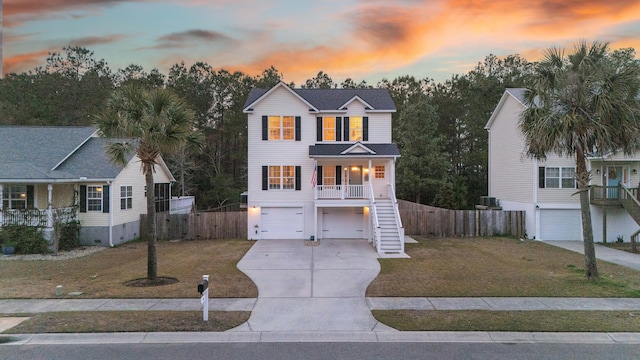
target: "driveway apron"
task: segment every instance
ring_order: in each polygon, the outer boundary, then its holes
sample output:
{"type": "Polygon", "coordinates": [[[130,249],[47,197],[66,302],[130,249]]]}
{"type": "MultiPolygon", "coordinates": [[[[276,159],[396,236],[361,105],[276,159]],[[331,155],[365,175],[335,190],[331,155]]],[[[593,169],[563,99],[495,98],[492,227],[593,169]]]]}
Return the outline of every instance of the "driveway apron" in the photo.
{"type": "Polygon", "coordinates": [[[376,277],[380,270],[376,252],[364,239],[325,239],[314,243],[300,240],[261,240],[256,242],[238,264],[238,268],[250,277],[258,287],[258,298],[248,321],[231,331],[395,331],[393,329],[377,322],[372,316],[365,298],[365,291],[372,280],[376,277]]]}

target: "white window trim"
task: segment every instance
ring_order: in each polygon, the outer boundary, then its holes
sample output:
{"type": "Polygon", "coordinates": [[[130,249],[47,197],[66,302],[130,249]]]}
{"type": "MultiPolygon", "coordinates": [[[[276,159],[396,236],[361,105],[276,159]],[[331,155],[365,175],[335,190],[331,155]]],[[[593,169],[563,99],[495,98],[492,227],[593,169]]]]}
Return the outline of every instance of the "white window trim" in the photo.
{"type": "Polygon", "coordinates": [[[545,169],[545,189],[577,189],[577,183],[575,177],[575,167],[548,166],[545,169]],[[565,172],[570,170],[574,171],[572,177],[574,181],[572,187],[563,187],[563,180],[570,177],[564,176],[565,172]],[[549,169],[558,169],[558,177],[549,177],[549,169]],[[556,187],[549,186],[549,184],[547,181],[550,179],[558,179],[558,186],[556,187]]]}
{"type": "Polygon", "coordinates": [[[291,115],[267,115],[268,137],[268,141],[295,141],[295,116],[291,115]],[[271,131],[276,129],[271,127],[271,119],[276,117],[280,118],[279,119],[278,131],[279,133],[279,138],[275,139],[271,137],[271,131]],[[284,122],[284,118],[291,118],[293,121],[292,126],[286,128],[291,130],[292,137],[289,139],[284,139],[285,131],[284,122]]]}
{"type": "Polygon", "coordinates": [[[295,191],[295,165],[268,165],[268,191],[276,191],[280,190],[285,191],[295,191]],[[288,177],[284,175],[284,167],[292,167],[292,176],[288,177]],[[277,177],[271,176],[271,170],[272,166],[279,169],[279,176],[277,177]],[[279,187],[272,187],[271,179],[279,179],[279,187]],[[291,188],[285,188],[285,179],[290,177],[291,181],[291,188]]]}
{"type": "Polygon", "coordinates": [[[131,185],[121,185],[120,188],[120,210],[131,210],[133,207],[133,186],[131,185]],[[131,203],[126,203],[126,204],[125,208],[122,208],[122,200],[127,200],[125,199],[129,199],[131,203]],[[130,190],[130,194],[125,193],[125,196],[121,196],[123,195],[122,190],[123,192],[123,188],[125,188],[125,192],[127,192],[127,190],[130,190]]]}
{"type": "Polygon", "coordinates": [[[335,141],[336,137],[336,126],[337,118],[334,116],[324,116],[322,119],[322,141],[335,141]],[[327,131],[333,131],[333,138],[328,140],[327,135],[327,131]],[[330,126],[326,123],[329,118],[333,119],[333,124],[330,126]]]}
{"type": "Polygon", "coordinates": [[[86,202],[86,208],[87,212],[102,212],[103,210],[103,186],[99,185],[87,185],[86,202]],[[97,200],[99,199],[99,209],[92,209],[90,205],[90,200],[97,200]],[[96,197],[90,197],[90,191],[91,187],[96,189],[95,191],[101,196],[98,198],[96,197]]]}

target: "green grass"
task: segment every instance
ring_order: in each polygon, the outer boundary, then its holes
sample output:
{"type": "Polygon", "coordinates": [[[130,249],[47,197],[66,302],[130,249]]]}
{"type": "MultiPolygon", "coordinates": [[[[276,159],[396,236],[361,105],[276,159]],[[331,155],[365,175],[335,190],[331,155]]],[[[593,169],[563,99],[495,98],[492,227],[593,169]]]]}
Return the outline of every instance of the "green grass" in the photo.
{"type": "Polygon", "coordinates": [[[502,331],[525,332],[637,332],[640,327],[640,312],[618,311],[488,311],[484,310],[446,311],[388,311],[374,310],[373,314],[375,318],[389,326],[404,331],[502,331]]]}
{"type": "Polygon", "coordinates": [[[102,332],[162,332],[185,331],[225,331],[241,324],[248,320],[251,312],[233,311],[210,311],[208,321],[202,321],[202,311],[182,311],[178,312],[164,311],[110,311],[106,312],[93,312],[89,313],[75,312],[40,313],[3,333],[6,334],[37,333],[79,333],[102,332]]]}

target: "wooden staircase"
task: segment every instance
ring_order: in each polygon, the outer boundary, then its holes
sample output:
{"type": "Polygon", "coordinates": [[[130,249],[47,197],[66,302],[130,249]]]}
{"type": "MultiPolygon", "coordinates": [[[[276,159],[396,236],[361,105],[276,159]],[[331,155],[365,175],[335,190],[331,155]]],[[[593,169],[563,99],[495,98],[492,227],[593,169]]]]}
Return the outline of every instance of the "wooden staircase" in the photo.
{"type": "MultiPolygon", "coordinates": [[[[640,225],[640,202],[635,194],[628,188],[621,184],[619,186],[618,198],[622,206],[636,223],[640,225]]],[[[630,238],[632,245],[632,250],[635,254],[638,251],[637,246],[640,236],[640,230],[639,230],[632,234],[630,238]]],[[[640,191],[640,190],[636,189],[636,191],[640,191]]]]}
{"type": "Polygon", "coordinates": [[[618,198],[622,206],[632,218],[634,221],[640,225],[640,202],[630,189],[623,185],[619,186],[618,198]]]}

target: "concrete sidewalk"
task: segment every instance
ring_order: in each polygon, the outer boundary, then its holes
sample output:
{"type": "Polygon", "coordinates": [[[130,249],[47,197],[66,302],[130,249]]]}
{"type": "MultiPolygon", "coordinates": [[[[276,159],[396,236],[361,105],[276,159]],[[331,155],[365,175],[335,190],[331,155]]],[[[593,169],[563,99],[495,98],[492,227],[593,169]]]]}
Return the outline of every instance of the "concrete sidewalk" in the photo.
{"type": "MultiPolygon", "coordinates": [[[[595,249],[596,259],[605,261],[623,266],[640,271],[640,254],[634,254],[627,252],[610,248],[608,247],[596,244],[595,249]]],[[[581,241],[544,241],[544,243],[566,249],[577,253],[584,254],[584,243],[581,241]]]]}
{"type": "MultiPolygon", "coordinates": [[[[422,297],[368,297],[363,299],[367,311],[376,310],[477,310],[506,311],[580,310],[609,311],[640,311],[640,298],[548,298],[514,297],[502,298],[496,297],[456,298],[422,297]]],[[[16,299],[0,300],[0,315],[71,311],[201,311],[202,306],[199,299],[16,299]]],[[[260,298],[213,298],[209,300],[209,311],[254,311],[259,304],[260,298]]]]}

